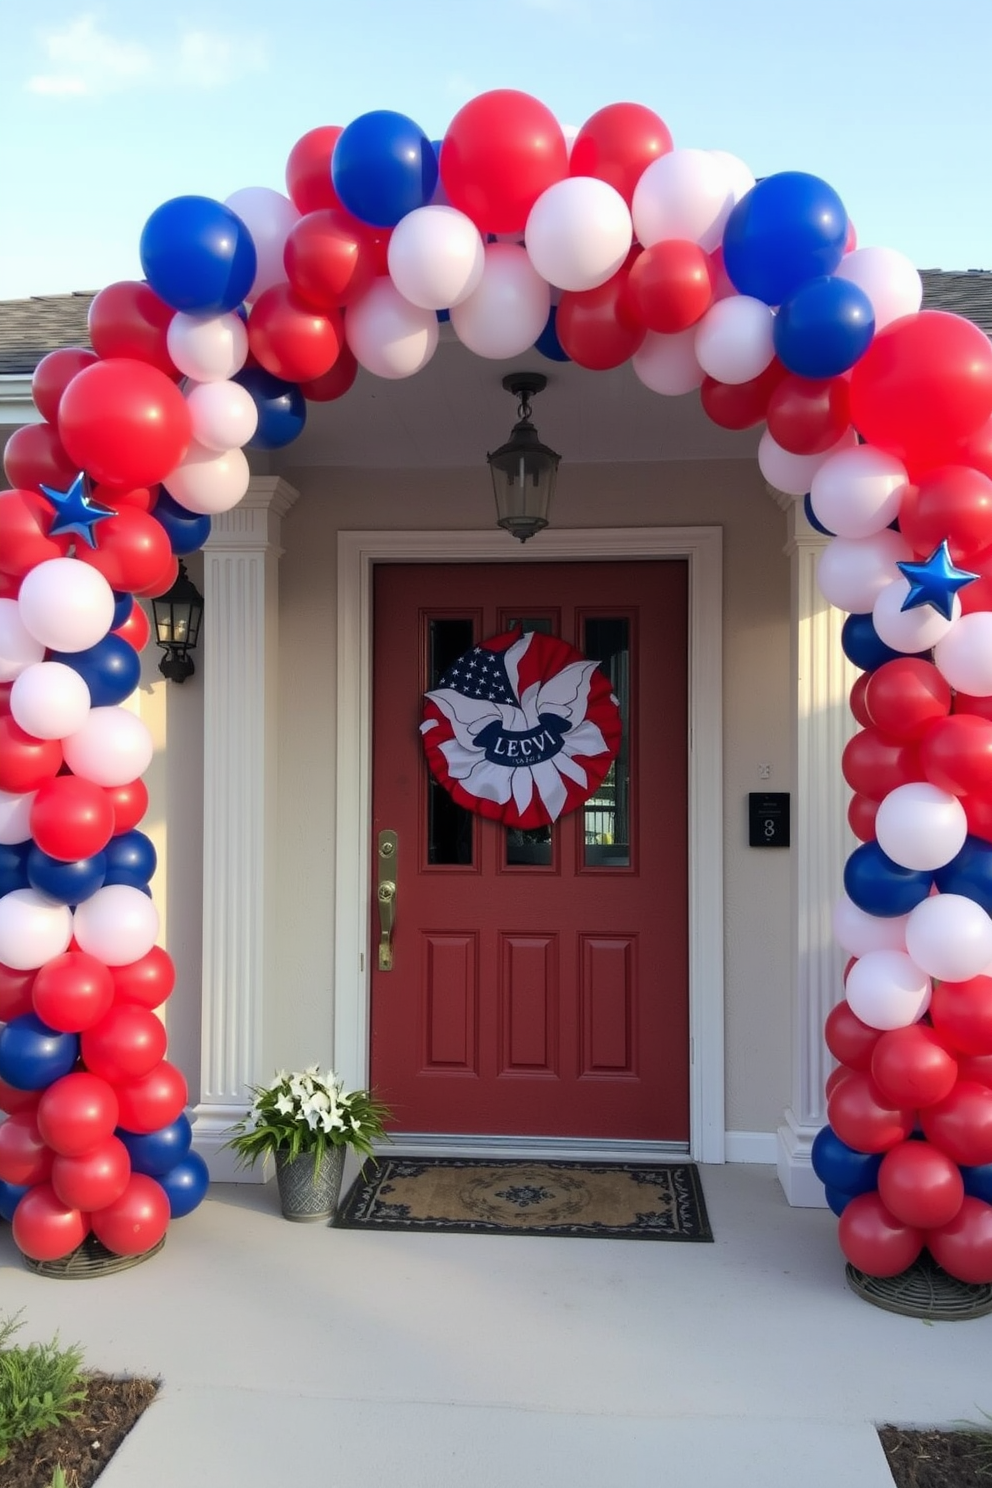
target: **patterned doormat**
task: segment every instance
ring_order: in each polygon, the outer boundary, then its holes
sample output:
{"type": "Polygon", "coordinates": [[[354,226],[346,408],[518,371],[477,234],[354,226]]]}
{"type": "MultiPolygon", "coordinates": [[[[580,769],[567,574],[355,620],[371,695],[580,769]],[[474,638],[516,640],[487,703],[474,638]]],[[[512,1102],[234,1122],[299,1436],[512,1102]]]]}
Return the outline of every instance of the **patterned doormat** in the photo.
{"type": "Polygon", "coordinates": [[[713,1241],[697,1168],[693,1163],[593,1163],[521,1160],[482,1161],[447,1158],[386,1158],[360,1175],[341,1205],[334,1223],[337,1227],[387,1230],[650,1240],[713,1241]]]}

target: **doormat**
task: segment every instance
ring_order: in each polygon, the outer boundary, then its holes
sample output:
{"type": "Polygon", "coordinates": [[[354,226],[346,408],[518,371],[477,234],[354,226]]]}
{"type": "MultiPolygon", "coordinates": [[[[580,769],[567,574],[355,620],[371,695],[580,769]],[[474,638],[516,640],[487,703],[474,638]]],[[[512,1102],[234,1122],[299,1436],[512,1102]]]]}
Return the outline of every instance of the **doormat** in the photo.
{"type": "Polygon", "coordinates": [[[713,1241],[697,1167],[691,1163],[596,1163],[520,1160],[483,1161],[451,1158],[386,1158],[360,1175],[343,1201],[334,1222],[337,1227],[385,1230],[648,1240],[713,1241]]]}

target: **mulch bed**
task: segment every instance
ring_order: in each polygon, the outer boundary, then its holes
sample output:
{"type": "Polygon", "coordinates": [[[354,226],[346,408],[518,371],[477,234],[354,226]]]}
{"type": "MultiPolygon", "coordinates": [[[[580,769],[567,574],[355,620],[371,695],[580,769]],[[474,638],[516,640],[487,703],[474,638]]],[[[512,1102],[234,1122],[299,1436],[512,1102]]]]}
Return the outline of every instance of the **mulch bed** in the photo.
{"type": "Polygon", "coordinates": [[[878,1431],[897,1488],[989,1488],[992,1483],[992,1433],[981,1431],[906,1430],[886,1425],[878,1431]]]}
{"type": "Polygon", "coordinates": [[[4,1488],[50,1488],[56,1467],[62,1466],[67,1488],[90,1488],[136,1422],[155,1397],[159,1382],[144,1378],[122,1379],[94,1374],[86,1376],[87,1394],[79,1415],[57,1426],[15,1443],[0,1466],[0,1482],[4,1488]]]}

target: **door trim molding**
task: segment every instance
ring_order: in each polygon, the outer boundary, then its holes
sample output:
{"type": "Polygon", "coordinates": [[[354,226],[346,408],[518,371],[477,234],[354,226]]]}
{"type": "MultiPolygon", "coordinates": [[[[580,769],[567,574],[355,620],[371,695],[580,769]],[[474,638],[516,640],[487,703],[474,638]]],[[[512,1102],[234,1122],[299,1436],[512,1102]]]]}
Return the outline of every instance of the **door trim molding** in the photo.
{"type": "Polygon", "coordinates": [[[688,565],[689,697],[688,778],[689,884],[690,1155],[697,1161],[719,1163],[725,1160],[722,688],[722,531],[718,526],[547,530],[525,548],[513,546],[502,531],[343,531],[338,533],[337,738],[334,927],[334,1062],[348,1084],[365,1085],[369,1077],[370,918],[372,579],[376,563],[465,563],[685,559],[688,565]]]}

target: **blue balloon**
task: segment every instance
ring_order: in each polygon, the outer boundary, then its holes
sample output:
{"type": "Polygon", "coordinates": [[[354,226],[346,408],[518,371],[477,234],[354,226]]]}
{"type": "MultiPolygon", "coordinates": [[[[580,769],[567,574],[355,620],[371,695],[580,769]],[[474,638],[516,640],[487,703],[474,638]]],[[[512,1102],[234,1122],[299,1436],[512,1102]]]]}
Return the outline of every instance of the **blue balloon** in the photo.
{"type": "Polygon", "coordinates": [[[111,627],[111,631],[118,629],[129,617],[132,611],[135,599],[131,593],[114,591],[114,597],[115,605],[111,627]]]}
{"type": "Polygon", "coordinates": [[[832,378],[851,368],[867,349],[874,334],[875,323],[873,306],[867,294],[856,284],[838,276],[820,276],[805,283],[781,305],[774,321],[773,336],[776,355],[792,373],[810,379],[832,378]]]}
{"type": "Polygon", "coordinates": [[[933,882],[933,873],[907,869],[889,859],[874,840],[860,845],[848,858],[844,871],[844,888],[850,899],[865,913],[881,917],[894,917],[907,914],[930,894],[933,882]]]}
{"type": "Polygon", "coordinates": [[[552,305],[545,327],[535,343],[535,349],[550,360],[558,362],[566,362],[572,360],[562,347],[558,336],[556,326],[557,307],[552,305]]]}
{"type": "Polygon", "coordinates": [[[33,844],[30,840],[19,844],[11,845],[0,844],[0,897],[17,890],[29,887],[27,872],[27,856],[33,844]]]}
{"type": "Polygon", "coordinates": [[[76,1034],[56,1032],[31,1012],[13,1019],[0,1030],[0,1078],[18,1089],[31,1090],[43,1089],[72,1070],[79,1053],[79,1039],[76,1034]]]}
{"type": "Polygon", "coordinates": [[[202,1201],[206,1194],[210,1180],[206,1163],[199,1154],[190,1151],[181,1161],[157,1178],[168,1198],[172,1220],[181,1218],[193,1211],[202,1201]]]}
{"type": "Polygon", "coordinates": [[[173,198],[154,210],[142,231],[139,250],[143,271],[152,289],[173,309],[192,314],[215,315],[236,309],[250,291],[257,271],[257,253],[248,229],[239,217],[224,204],[206,197],[190,195],[173,198]]]}
{"type": "Polygon", "coordinates": [[[153,843],[144,833],[135,829],[112,836],[104,851],[106,863],[105,885],[121,884],[143,889],[154,874],[157,864],[157,855],[153,843]]]}
{"type": "Polygon", "coordinates": [[[189,1152],[192,1136],[191,1124],[185,1115],[181,1115],[172,1123],[149,1133],[138,1134],[119,1128],[115,1133],[128,1150],[133,1171],[157,1177],[169,1171],[189,1152]]]}
{"type": "Polygon", "coordinates": [[[979,1199],[992,1205],[992,1163],[978,1166],[961,1166],[960,1170],[964,1185],[965,1194],[979,1199]]]}
{"type": "Polygon", "coordinates": [[[949,863],[935,871],[934,878],[940,892],[958,894],[976,901],[987,913],[992,914],[992,844],[977,836],[968,835],[961,850],[949,863]]]}
{"type": "Polygon", "coordinates": [[[181,557],[199,550],[205,543],[211,532],[211,516],[193,513],[182,506],[162,487],[153,514],[165,531],[174,554],[181,557]]]}
{"type": "Polygon", "coordinates": [[[833,273],[843,256],[848,230],[848,216],[839,195],[826,182],[812,175],[793,171],[771,175],[758,182],[732,209],[724,231],[723,250],[726,271],[738,292],[779,306],[808,280],[833,273]]]}
{"type": "Polygon", "coordinates": [[[249,447],[269,450],[285,446],[297,438],[305,426],[307,416],[306,399],[297,384],[284,381],[263,369],[254,367],[242,370],[232,379],[247,390],[255,403],[258,413],[258,428],[248,443],[249,447]]]}
{"type": "Polygon", "coordinates": [[[803,500],[804,513],[809,524],[817,531],[824,535],[831,537],[837,535],[824,526],[817,517],[812,506],[810,493],[805,493],[803,500]]]}
{"type": "Polygon", "coordinates": [[[45,854],[36,844],[32,844],[27,856],[26,868],[29,886],[62,904],[75,906],[89,898],[104,886],[108,860],[103,851],[79,860],[62,861],[45,854]]]}
{"type": "Polygon", "coordinates": [[[80,675],[89,689],[92,707],[116,706],[128,698],[139,684],[141,665],[139,654],[127,640],[120,636],[109,633],[93,646],[74,653],[53,652],[51,659],[70,667],[80,675]]]}
{"type": "Polygon", "coordinates": [[[878,635],[871,613],[852,613],[847,616],[842,628],[842,646],[845,654],[852,663],[863,671],[873,671],[885,663],[905,654],[886,645],[878,635]]]}
{"type": "Polygon", "coordinates": [[[816,1175],[828,1190],[833,1189],[850,1197],[876,1189],[878,1172],[884,1153],[864,1153],[852,1148],[842,1141],[829,1125],[822,1128],[814,1139],[811,1150],[811,1164],[816,1175]]]}
{"type": "Polygon", "coordinates": [[[13,1222],[14,1212],[20,1200],[29,1190],[29,1186],[19,1186],[0,1179],[0,1216],[9,1223],[13,1222]]]}
{"type": "Polygon", "coordinates": [[[335,144],[331,161],[332,184],[344,208],[360,220],[376,227],[393,227],[409,212],[430,203],[438,180],[438,160],[431,142],[420,127],[407,116],[388,110],[379,110],[363,114],[345,127],[335,144]]]}

